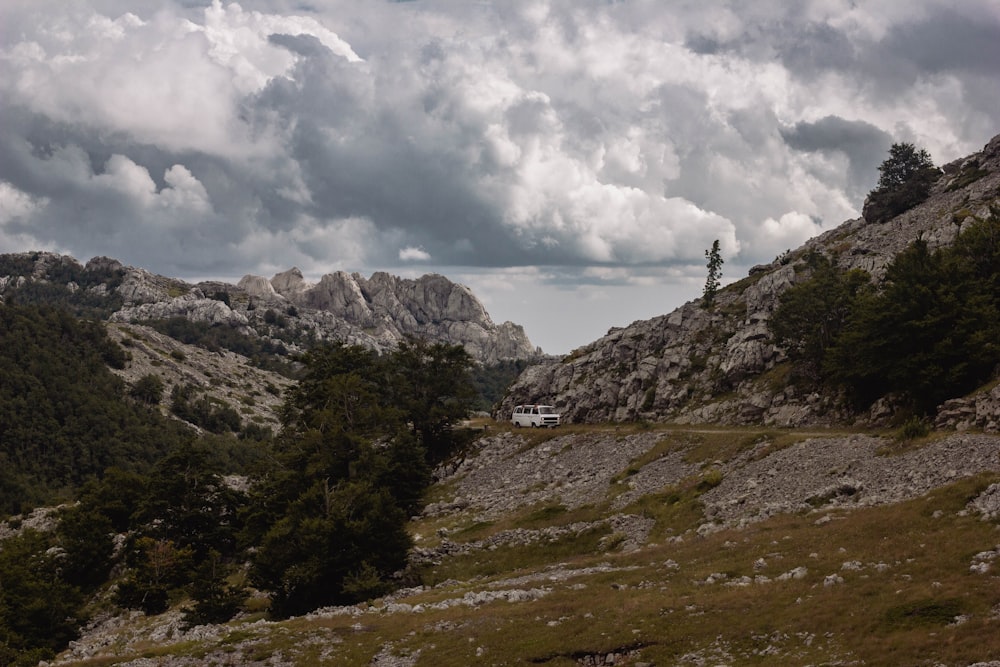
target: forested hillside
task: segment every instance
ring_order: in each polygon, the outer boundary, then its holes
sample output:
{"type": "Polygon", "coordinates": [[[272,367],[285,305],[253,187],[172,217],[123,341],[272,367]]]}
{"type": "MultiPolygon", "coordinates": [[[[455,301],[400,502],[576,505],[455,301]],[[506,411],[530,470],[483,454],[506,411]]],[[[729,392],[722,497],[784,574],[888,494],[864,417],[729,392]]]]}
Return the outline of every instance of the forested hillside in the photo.
{"type": "Polygon", "coordinates": [[[185,625],[225,621],[251,602],[250,588],[270,596],[270,614],[283,617],[330,603],[360,601],[399,585],[392,575],[404,566],[411,541],[404,524],[420,510],[433,467],[468,445],[468,433],[453,426],[473,408],[477,394],[470,372],[474,364],[462,347],[411,341],[385,356],[357,346],[319,345],[299,360],[301,379],[286,396],[279,433],[273,438],[241,424],[240,415],[176,384],[168,405],[175,418],[160,413],[161,382],[151,373],[128,385],[111,371],[128,363],[129,349],[109,340],[102,324],[78,319],[61,307],[0,304],[0,511],[5,517],[42,504],[67,503],[59,510],[8,520],[0,534],[0,664],[33,665],[61,650],[90,616],[108,608],[158,614],[179,601],[188,600],[185,625]]]}
{"type": "Polygon", "coordinates": [[[108,369],[126,364],[126,352],[108,339],[101,325],[77,319],[62,308],[0,305],[0,513],[14,514],[35,505],[73,498],[75,488],[112,466],[130,470],[144,470],[189,436],[181,425],[165,418],[129,394],[129,388],[108,369]]]}
{"type": "Polygon", "coordinates": [[[844,387],[856,408],[865,409],[882,396],[893,395],[908,414],[927,418],[944,400],[970,392],[989,380],[1000,363],[1000,206],[992,205],[985,216],[972,216],[952,245],[931,250],[925,240],[919,238],[891,261],[879,290],[864,271],[843,269],[818,252],[805,256],[801,271],[806,277],[783,293],[769,324],[778,345],[787,351],[792,367],[792,380],[810,387],[844,387]]]}

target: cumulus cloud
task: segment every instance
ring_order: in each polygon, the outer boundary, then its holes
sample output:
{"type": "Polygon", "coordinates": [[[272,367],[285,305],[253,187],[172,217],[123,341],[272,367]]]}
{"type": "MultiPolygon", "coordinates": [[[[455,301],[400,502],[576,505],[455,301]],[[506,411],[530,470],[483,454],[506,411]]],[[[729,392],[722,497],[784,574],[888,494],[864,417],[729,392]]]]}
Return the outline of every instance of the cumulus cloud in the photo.
{"type": "Polygon", "coordinates": [[[431,259],[431,255],[421,248],[410,246],[399,250],[399,259],[405,262],[409,262],[413,261],[424,262],[431,259]]]}
{"type": "Polygon", "coordinates": [[[1000,17],[992,0],[859,4],[836,0],[682,3],[533,0],[475,3],[292,3],[281,0],[128,3],[123,0],[9,0],[0,12],[0,239],[4,246],[60,247],[79,255],[104,254],[173,275],[240,275],[298,266],[307,271],[399,269],[416,264],[449,274],[475,266],[489,272],[545,267],[531,279],[580,296],[579,286],[640,287],[621,273],[699,291],[705,250],[718,238],[729,267],[757,264],[857,214],[891,141],[916,141],[941,163],[979,149],[1000,127],[1000,17]]]}

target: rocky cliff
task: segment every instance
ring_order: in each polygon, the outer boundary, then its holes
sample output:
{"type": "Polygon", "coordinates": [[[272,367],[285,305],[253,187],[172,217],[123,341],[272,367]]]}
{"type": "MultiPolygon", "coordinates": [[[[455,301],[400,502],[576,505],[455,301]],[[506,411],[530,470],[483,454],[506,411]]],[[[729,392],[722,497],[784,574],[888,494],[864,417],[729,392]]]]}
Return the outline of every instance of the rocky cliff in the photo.
{"type": "Polygon", "coordinates": [[[307,283],[297,267],[270,278],[247,275],[236,285],[220,282],[188,283],[124,265],[113,259],[98,256],[83,266],[71,257],[52,253],[36,252],[0,256],[0,292],[30,285],[62,285],[111,311],[108,319],[113,322],[139,322],[182,317],[192,321],[233,328],[246,335],[261,337],[289,349],[302,349],[313,341],[336,340],[380,350],[390,349],[408,335],[463,346],[478,362],[491,363],[506,359],[534,359],[542,353],[532,345],[521,326],[510,322],[496,324],[469,288],[439,275],[427,275],[411,281],[379,271],[369,278],[340,271],[323,276],[317,284],[307,283]]]}
{"type": "MultiPolygon", "coordinates": [[[[869,415],[848,414],[836,393],[798,387],[786,380],[787,355],[773,340],[767,324],[783,292],[806,277],[803,258],[814,251],[831,258],[839,267],[864,269],[877,284],[894,257],[919,237],[932,248],[949,245],[973,215],[985,216],[1000,197],[1000,135],[989,142],[981,152],[946,165],[928,200],[884,224],[868,224],[862,219],[850,220],[766,265],[754,267],[747,277],[719,291],[714,308],[704,310],[698,300],[687,303],[669,314],[610,330],[606,336],[562,358],[529,368],[513,386],[498,411],[503,415],[520,402],[554,403],[569,420],[590,422],[639,420],[699,423],[798,425],[845,423],[859,419],[873,423],[892,415],[884,402],[878,403],[869,415]]],[[[948,402],[941,411],[937,425],[1000,429],[1000,388],[948,402]]]]}

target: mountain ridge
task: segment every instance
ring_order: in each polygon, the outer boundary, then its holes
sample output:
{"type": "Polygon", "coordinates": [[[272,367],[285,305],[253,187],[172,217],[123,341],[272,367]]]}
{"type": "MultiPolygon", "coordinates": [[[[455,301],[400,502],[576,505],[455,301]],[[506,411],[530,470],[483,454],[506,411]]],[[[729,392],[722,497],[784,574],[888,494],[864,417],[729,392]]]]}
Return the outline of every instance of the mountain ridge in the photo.
{"type": "Polygon", "coordinates": [[[277,274],[271,279],[247,274],[235,285],[218,281],[187,282],[126,265],[110,257],[94,257],[84,265],[71,256],[47,252],[28,252],[0,255],[0,294],[34,283],[60,284],[74,293],[83,290],[90,298],[102,301],[109,322],[124,323],[182,318],[211,325],[227,325],[245,334],[278,341],[292,350],[301,350],[313,341],[335,340],[386,352],[408,336],[463,346],[475,360],[488,364],[511,359],[535,359],[543,352],[531,344],[522,326],[511,322],[496,324],[470,288],[433,273],[411,280],[376,271],[369,279],[341,271],[325,274],[316,285],[306,282],[297,267],[277,274]]]}
{"type": "MultiPolygon", "coordinates": [[[[767,326],[784,292],[808,278],[804,260],[812,252],[830,258],[840,270],[863,269],[877,285],[893,259],[916,240],[924,240],[930,250],[947,247],[976,219],[990,215],[990,207],[1000,201],[1000,134],[977,153],[945,165],[927,200],[883,224],[870,224],[862,218],[849,220],[764,265],[754,266],[746,277],[717,291],[714,308],[704,309],[700,299],[689,301],[672,312],[611,330],[603,337],[558,360],[547,360],[526,370],[497,409],[502,415],[519,403],[542,402],[556,405],[570,420],[588,422],[647,420],[657,422],[742,424],[759,423],[780,426],[832,425],[859,422],[883,425],[896,416],[891,396],[877,402],[866,415],[850,409],[836,391],[798,386],[779,377],[789,354],[775,342],[767,326]]],[[[936,415],[938,426],[1000,429],[1000,389],[993,388],[972,397],[955,396],[936,415]]]]}

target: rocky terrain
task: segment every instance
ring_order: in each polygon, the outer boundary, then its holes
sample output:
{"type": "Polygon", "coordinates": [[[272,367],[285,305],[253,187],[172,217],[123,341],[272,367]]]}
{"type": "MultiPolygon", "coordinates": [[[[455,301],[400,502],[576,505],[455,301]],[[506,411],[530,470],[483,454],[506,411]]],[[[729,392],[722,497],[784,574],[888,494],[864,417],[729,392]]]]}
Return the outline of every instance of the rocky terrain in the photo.
{"type": "Polygon", "coordinates": [[[100,256],[81,265],[72,257],[40,252],[0,255],[0,293],[34,283],[62,285],[112,310],[109,317],[112,322],[135,323],[179,317],[213,326],[224,326],[292,350],[302,350],[314,341],[335,340],[379,350],[391,349],[408,335],[463,346],[477,360],[487,364],[506,359],[535,359],[542,351],[532,346],[521,326],[510,322],[495,324],[470,289],[439,275],[427,275],[411,281],[378,271],[368,279],[341,271],[325,275],[315,284],[308,283],[297,268],[267,278],[247,275],[236,285],[219,282],[190,283],[162,276],[100,256]]]}
{"type": "MultiPolygon", "coordinates": [[[[917,555],[901,560],[888,545],[869,552],[842,535],[864,508],[890,507],[925,497],[921,512],[939,530],[966,521],[982,544],[968,544],[951,574],[967,582],[963,586],[994,588],[1000,562],[996,523],[1000,516],[1000,436],[955,432],[902,448],[893,439],[870,434],[702,429],[624,430],[606,427],[540,436],[494,427],[459,466],[440,470],[437,498],[414,523],[413,568],[429,568],[464,561],[482,561],[512,550],[539,550],[541,561],[532,567],[409,587],[369,604],[321,609],[299,619],[275,623],[252,615],[225,625],[184,628],[178,609],[150,619],[137,612],[100,617],[54,664],[187,665],[273,665],[338,664],[390,666],[440,664],[431,654],[438,643],[458,642],[487,664],[513,664],[503,646],[475,636],[486,618],[538,619],[533,633],[559,638],[562,625],[599,607],[604,590],[639,600],[646,590],[664,595],[682,585],[690,588],[685,615],[713,607],[712,596],[794,589],[811,598],[837,586],[847,596],[875,585],[933,590],[948,573],[920,574],[917,555]],[[664,491],[683,488],[693,480],[702,480],[696,519],[687,526],[647,513],[644,497],[662,506],[664,491]],[[932,498],[936,491],[984,474],[994,481],[954,506],[932,498]],[[603,535],[589,559],[559,551],[561,560],[543,555],[558,544],[593,533],[603,535]],[[511,518],[553,507],[551,525],[509,527],[511,518]],[[802,517],[799,531],[828,537],[806,539],[788,528],[766,528],[783,517],[802,517]],[[713,558],[744,563],[727,572],[713,558]],[[824,539],[825,549],[793,543],[824,539]],[[542,605],[559,598],[558,613],[542,605]],[[773,530],[788,533],[780,545],[773,530]],[[399,629],[417,626],[416,635],[399,629]]],[[[624,615],[644,640],[596,652],[578,651],[566,665],[754,665],[765,655],[782,664],[871,664],[854,658],[851,637],[779,628],[753,640],[754,649],[723,635],[704,637],[669,661],[649,659],[663,638],[642,629],[639,619],[624,615]],[[826,655],[827,661],[811,663],[803,655],[826,655]]],[[[999,598],[993,611],[976,621],[995,632],[1000,619],[999,598]]],[[[973,620],[971,615],[947,620],[955,628],[973,620]]],[[[932,664],[975,664],[970,660],[932,664]]]]}
{"type": "MultiPolygon", "coordinates": [[[[813,250],[832,258],[838,266],[866,270],[877,283],[892,259],[917,238],[923,238],[931,249],[950,244],[974,215],[985,216],[1000,199],[1000,135],[989,142],[981,152],[947,165],[927,200],[885,224],[868,224],[861,218],[848,221],[765,265],[752,268],[749,276],[718,291],[713,309],[704,309],[699,300],[686,303],[674,312],[609,331],[607,335],[565,357],[530,368],[513,388],[497,414],[507,413],[515,404],[530,402],[552,403],[573,421],[593,422],[644,420],[683,423],[765,424],[792,426],[850,423],[860,416],[843,413],[836,395],[808,390],[775,379],[771,374],[788,358],[772,339],[767,324],[783,292],[806,277],[799,263],[813,250]]],[[[1000,390],[994,388],[971,397],[957,397],[942,407],[937,423],[942,426],[985,429],[996,432],[1000,426],[1000,390]]],[[[882,403],[860,421],[877,424],[888,415],[882,403]]]]}
{"type": "Polygon", "coordinates": [[[109,336],[127,349],[128,359],[124,369],[113,369],[129,386],[133,386],[142,378],[149,375],[157,376],[164,385],[159,407],[164,414],[169,414],[170,391],[176,386],[192,386],[219,405],[229,405],[238,411],[244,423],[251,422],[276,431],[278,427],[277,413],[283,399],[283,392],[292,382],[280,374],[264,370],[254,365],[248,357],[224,350],[210,352],[199,346],[184,344],[147,326],[132,324],[116,323],[108,326],[109,336]]]}

